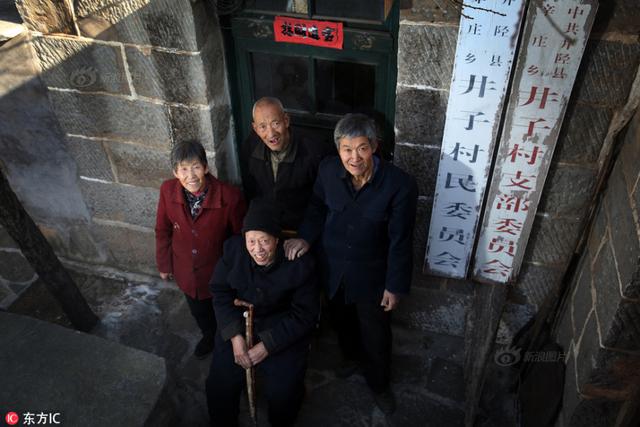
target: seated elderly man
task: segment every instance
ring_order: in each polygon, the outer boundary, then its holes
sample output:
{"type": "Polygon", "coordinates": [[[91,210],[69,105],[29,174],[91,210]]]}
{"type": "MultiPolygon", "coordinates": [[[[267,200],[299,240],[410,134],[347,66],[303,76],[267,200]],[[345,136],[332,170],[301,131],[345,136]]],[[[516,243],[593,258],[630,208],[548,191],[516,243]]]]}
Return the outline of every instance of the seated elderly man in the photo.
{"type": "Polygon", "coordinates": [[[290,260],[308,252],[310,244],[320,241],[320,271],[324,274],[327,294],[330,299],[329,310],[346,364],[336,373],[340,376],[347,376],[354,373],[361,364],[368,384],[373,392],[376,403],[386,415],[395,411],[395,400],[389,386],[391,346],[390,312],[397,306],[401,294],[409,293],[412,272],[412,238],[417,198],[417,186],[414,178],[374,155],[377,147],[376,127],[374,121],[361,114],[348,114],[339,121],[334,132],[339,157],[327,158],[321,163],[308,210],[299,230],[299,238],[285,241],[285,253],[290,260]]]}
{"type": "Polygon", "coordinates": [[[245,383],[245,369],[253,366],[266,380],[264,391],[268,405],[269,420],[272,426],[289,426],[294,422],[304,396],[304,381],[311,334],[319,312],[319,296],[313,258],[309,255],[290,261],[286,259],[279,238],[281,229],[272,206],[260,200],[252,202],[243,224],[243,236],[234,236],[225,242],[222,258],[216,266],[210,285],[219,327],[210,372],[206,384],[208,407],[213,427],[238,425],[239,398],[245,383]],[[236,298],[254,305],[254,334],[259,342],[251,348],[247,348],[242,310],[233,305],[236,298]]]}

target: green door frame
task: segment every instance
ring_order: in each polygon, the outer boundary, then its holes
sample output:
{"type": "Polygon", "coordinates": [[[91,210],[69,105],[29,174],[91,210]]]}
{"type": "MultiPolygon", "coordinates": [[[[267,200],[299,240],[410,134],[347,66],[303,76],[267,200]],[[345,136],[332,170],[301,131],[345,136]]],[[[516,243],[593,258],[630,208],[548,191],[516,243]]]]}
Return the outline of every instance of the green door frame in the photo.
{"type": "MultiPolygon", "coordinates": [[[[339,117],[334,115],[315,112],[316,93],[315,88],[315,59],[350,62],[375,66],[375,90],[374,107],[378,114],[384,117],[384,123],[380,123],[383,134],[382,155],[386,158],[392,158],[394,140],[393,123],[395,111],[395,98],[397,67],[397,38],[399,18],[398,2],[394,1],[385,22],[379,23],[368,21],[342,19],[338,17],[322,17],[313,16],[309,18],[344,22],[344,41],[342,50],[297,44],[274,42],[273,23],[275,13],[255,13],[255,11],[246,11],[223,22],[227,61],[230,80],[232,104],[238,146],[247,138],[251,130],[251,111],[254,99],[253,77],[251,63],[251,53],[256,52],[305,58],[309,64],[308,92],[314,106],[310,114],[287,109],[294,125],[332,129],[339,117]]],[[[300,18],[300,15],[282,13],[277,16],[290,16],[300,18]]]]}

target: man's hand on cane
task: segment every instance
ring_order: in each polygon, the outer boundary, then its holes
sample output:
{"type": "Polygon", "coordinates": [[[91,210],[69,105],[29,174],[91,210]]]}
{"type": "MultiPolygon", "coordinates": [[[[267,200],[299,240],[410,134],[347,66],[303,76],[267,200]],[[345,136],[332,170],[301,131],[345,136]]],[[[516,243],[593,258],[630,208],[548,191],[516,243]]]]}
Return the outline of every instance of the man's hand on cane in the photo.
{"type": "Polygon", "coordinates": [[[231,341],[234,355],[234,359],[235,363],[244,368],[247,369],[253,366],[253,364],[249,355],[245,338],[239,334],[231,338],[231,341]]]}
{"type": "Polygon", "coordinates": [[[269,354],[266,348],[262,342],[260,342],[252,347],[252,348],[248,350],[248,355],[251,361],[254,366],[258,364],[266,358],[269,354]]]}

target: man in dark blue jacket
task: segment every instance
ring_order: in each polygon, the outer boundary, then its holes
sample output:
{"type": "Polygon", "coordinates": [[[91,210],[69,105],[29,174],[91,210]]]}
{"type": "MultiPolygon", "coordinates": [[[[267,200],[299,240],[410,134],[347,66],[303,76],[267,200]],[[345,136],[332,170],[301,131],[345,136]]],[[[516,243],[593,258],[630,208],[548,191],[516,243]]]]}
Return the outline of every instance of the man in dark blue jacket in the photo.
{"type": "Polygon", "coordinates": [[[346,361],[361,361],[367,382],[373,392],[377,404],[387,415],[395,410],[395,400],[389,386],[391,346],[390,312],[397,306],[400,296],[409,292],[412,272],[412,237],[417,203],[417,186],[414,178],[374,155],[377,145],[376,127],[374,121],[361,114],[348,114],[338,122],[334,134],[339,156],[325,159],[320,165],[309,207],[299,231],[299,238],[285,241],[285,252],[289,260],[308,252],[311,244],[320,243],[320,260],[330,303],[330,313],[337,328],[340,346],[346,361]]]}
{"type": "Polygon", "coordinates": [[[304,383],[311,333],[317,320],[319,309],[319,296],[313,256],[309,255],[290,261],[286,259],[278,237],[281,231],[275,212],[269,204],[254,200],[243,222],[243,236],[235,236],[225,241],[222,259],[217,264],[210,284],[218,326],[215,348],[206,387],[208,406],[212,425],[218,427],[237,426],[240,394],[245,384],[245,369],[255,367],[258,373],[266,377],[264,393],[268,403],[269,419],[271,426],[291,426],[294,422],[304,395],[304,383]],[[254,333],[258,343],[249,349],[245,339],[243,311],[233,304],[236,298],[254,305],[254,333]]]}

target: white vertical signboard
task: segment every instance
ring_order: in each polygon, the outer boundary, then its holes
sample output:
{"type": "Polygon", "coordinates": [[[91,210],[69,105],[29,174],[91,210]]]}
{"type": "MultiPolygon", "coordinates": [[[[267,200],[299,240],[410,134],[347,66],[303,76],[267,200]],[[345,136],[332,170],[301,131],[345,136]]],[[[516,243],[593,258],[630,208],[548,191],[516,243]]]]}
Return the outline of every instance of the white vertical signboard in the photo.
{"type": "Polygon", "coordinates": [[[545,0],[531,2],[529,8],[506,118],[490,189],[474,263],[474,278],[480,282],[505,283],[515,280],[521,265],[537,207],[576,75],[597,9],[597,0],[545,0]]]}
{"type": "Polygon", "coordinates": [[[504,102],[506,89],[512,65],[524,9],[524,0],[476,0],[468,3],[486,10],[465,7],[460,22],[457,46],[449,97],[435,194],[425,259],[425,269],[426,273],[458,278],[464,277],[468,268],[476,230],[504,102]]]}

